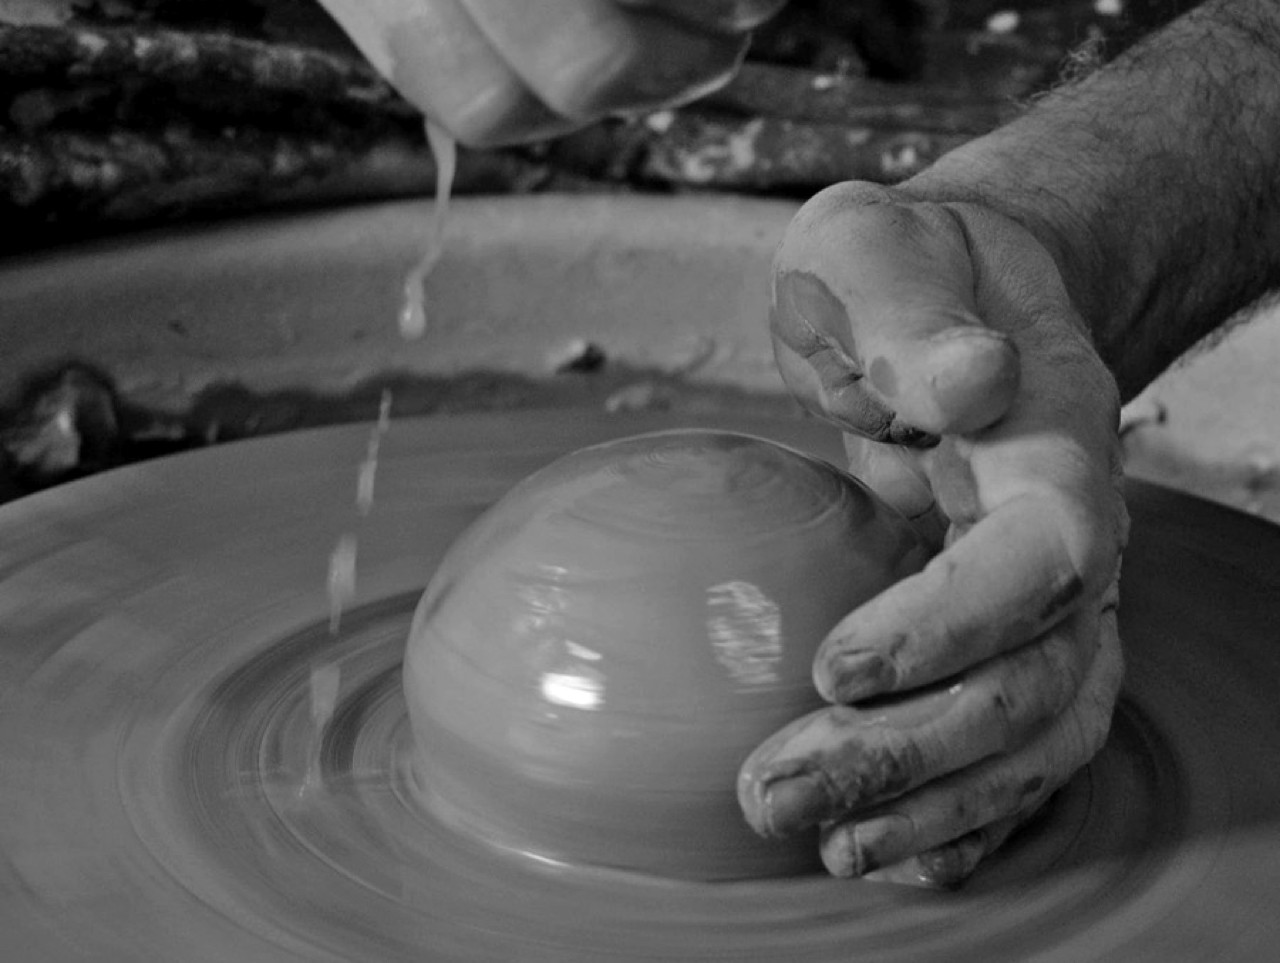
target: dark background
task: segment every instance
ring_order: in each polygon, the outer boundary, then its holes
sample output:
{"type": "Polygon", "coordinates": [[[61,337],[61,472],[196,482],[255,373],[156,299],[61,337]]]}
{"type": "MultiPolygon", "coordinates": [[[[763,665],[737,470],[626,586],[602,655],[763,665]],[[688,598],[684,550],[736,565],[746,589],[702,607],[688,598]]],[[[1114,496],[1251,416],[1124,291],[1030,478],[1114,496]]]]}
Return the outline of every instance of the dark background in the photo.
{"type": "MultiPolygon", "coordinates": [[[[136,225],[278,206],[431,192],[434,172],[417,114],[374,75],[314,0],[0,0],[0,254],[136,225]]],[[[1065,74],[1113,55],[1143,33],[1193,5],[1189,0],[1123,0],[1116,8],[1090,0],[793,0],[781,16],[757,33],[747,67],[729,88],[660,122],[610,120],[564,138],[515,150],[463,153],[456,185],[459,193],[585,190],[721,190],[800,197],[850,176],[889,183],[904,178],[955,145],[1000,123],[1065,74]],[[745,162],[724,147],[745,133],[754,141],[754,156],[745,162]],[[852,127],[869,133],[855,146],[846,135],[852,127]]]]}

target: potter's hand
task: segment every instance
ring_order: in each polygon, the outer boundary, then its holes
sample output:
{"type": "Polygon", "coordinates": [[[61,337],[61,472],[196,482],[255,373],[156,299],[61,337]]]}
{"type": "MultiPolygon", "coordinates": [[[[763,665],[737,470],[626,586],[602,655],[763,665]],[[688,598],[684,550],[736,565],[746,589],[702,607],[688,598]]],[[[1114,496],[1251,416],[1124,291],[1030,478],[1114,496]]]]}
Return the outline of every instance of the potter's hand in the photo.
{"type": "Polygon", "coordinates": [[[786,0],[476,0],[321,0],[374,65],[411,101],[462,142],[475,146],[519,142],[557,134],[608,114],[654,108],[691,99],[730,79],[745,49],[749,30],[776,12],[786,0]]]}
{"type": "Polygon", "coordinates": [[[1115,616],[1116,578],[1128,522],[1118,483],[1118,393],[1066,293],[1054,261],[1029,232],[1002,215],[977,205],[915,202],[907,191],[850,183],[822,192],[801,209],[777,257],[772,320],[778,364],[790,387],[807,406],[846,429],[852,470],[926,531],[945,538],[946,547],[923,569],[859,608],[831,630],[815,661],[817,689],[835,705],[797,721],[766,741],[744,764],[738,789],[747,820],[762,834],[785,834],[820,823],[823,860],[830,871],[944,885],[958,883],[1100,748],[1105,738],[1122,671],[1115,616]]]}

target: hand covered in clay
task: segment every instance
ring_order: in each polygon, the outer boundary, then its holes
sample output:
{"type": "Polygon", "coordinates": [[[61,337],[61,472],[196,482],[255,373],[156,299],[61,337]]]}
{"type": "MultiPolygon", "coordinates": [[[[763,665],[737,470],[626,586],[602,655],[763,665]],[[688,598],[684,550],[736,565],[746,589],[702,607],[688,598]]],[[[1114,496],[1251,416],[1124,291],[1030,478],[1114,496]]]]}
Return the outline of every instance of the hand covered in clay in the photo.
{"type": "Polygon", "coordinates": [[[460,141],[475,146],[513,143],[554,135],[609,114],[655,108],[690,100],[730,79],[746,48],[749,30],[779,10],[784,0],[447,0],[321,0],[373,64],[410,100],[460,141]]]}
{"type": "Polygon", "coordinates": [[[749,823],[762,834],[784,835],[819,824],[823,861],[831,872],[932,885],[956,885],[1094,755],[1104,742],[1123,672],[1116,622],[1117,575],[1128,519],[1118,486],[1118,391],[1070,300],[1051,254],[1021,225],[982,206],[917,201],[906,191],[850,182],[824,191],[804,206],[789,229],[776,259],[772,323],[777,361],[788,384],[806,406],[845,429],[851,470],[943,546],[927,567],[863,605],[833,628],[817,655],[813,677],[831,706],[794,722],[761,745],[740,770],[739,797],[749,823]]]}

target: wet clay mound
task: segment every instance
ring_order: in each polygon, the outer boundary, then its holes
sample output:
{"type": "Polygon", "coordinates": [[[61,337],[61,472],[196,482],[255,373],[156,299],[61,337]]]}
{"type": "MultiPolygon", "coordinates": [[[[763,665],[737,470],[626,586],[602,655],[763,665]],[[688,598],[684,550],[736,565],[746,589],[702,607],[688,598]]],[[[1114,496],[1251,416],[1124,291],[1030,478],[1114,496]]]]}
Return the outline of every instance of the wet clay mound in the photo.
{"type": "Polygon", "coordinates": [[[749,831],[736,800],[737,768],[761,740],[821,704],[810,677],[817,645],[842,616],[924,563],[926,554],[904,521],[856,481],[827,464],[756,437],[723,432],[671,431],[618,440],[568,455],[523,482],[473,526],[446,556],[419,606],[405,661],[406,701],[417,741],[423,796],[429,809],[463,831],[498,847],[548,860],[696,879],[753,878],[815,870],[817,839],[764,840],[749,831]]]}

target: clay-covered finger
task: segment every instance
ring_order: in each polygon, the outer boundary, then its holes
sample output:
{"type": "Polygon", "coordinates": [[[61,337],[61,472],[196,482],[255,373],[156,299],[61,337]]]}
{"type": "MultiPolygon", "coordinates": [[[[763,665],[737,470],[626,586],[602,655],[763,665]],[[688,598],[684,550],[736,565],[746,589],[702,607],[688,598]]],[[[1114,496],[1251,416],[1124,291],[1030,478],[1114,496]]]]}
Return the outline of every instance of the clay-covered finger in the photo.
{"type": "Polygon", "coordinates": [[[745,50],[746,38],[693,29],[656,13],[625,8],[610,0],[539,0],[535,3],[514,3],[509,0],[460,0],[488,40],[537,97],[559,115],[583,123],[605,114],[641,109],[687,100],[730,79],[745,50]]]}
{"type": "Polygon", "coordinates": [[[819,692],[831,702],[850,703],[884,693],[911,689],[949,676],[962,669],[1025,643],[1076,609],[1086,599],[1096,599],[1112,577],[1121,546],[1082,509],[1058,493],[1046,493],[1013,499],[977,522],[918,573],[898,583],[854,611],[833,628],[815,656],[814,679],[819,692]]]}
{"type": "Polygon", "coordinates": [[[994,424],[1010,408],[1019,384],[1019,350],[1009,337],[984,325],[976,306],[974,270],[964,229],[952,213],[941,206],[912,204],[890,189],[861,183],[847,183],[825,190],[807,202],[789,226],[774,262],[771,326],[774,339],[799,358],[819,367],[818,398],[801,398],[848,430],[884,441],[884,419],[868,423],[863,414],[870,404],[891,411],[895,418],[927,434],[970,433],[994,424]]]}
{"type": "Polygon", "coordinates": [[[886,882],[928,889],[954,889],[971,876],[985,857],[1000,847],[1009,836],[1035,815],[1030,812],[998,821],[934,849],[883,868],[866,873],[862,878],[874,882],[886,882]]]}
{"type": "Polygon", "coordinates": [[[330,0],[325,5],[372,63],[412,103],[461,142],[474,146],[516,142],[550,136],[570,130],[574,125],[557,115],[532,94],[522,79],[514,72],[457,0],[381,0],[377,3],[361,4],[330,0]]]}
{"type": "MultiPolygon", "coordinates": [[[[933,807],[918,820],[913,805],[894,806],[894,811],[862,820],[837,823],[824,829],[819,847],[823,864],[832,875],[844,877],[862,876],[885,867],[899,865],[914,858],[920,863],[915,870],[923,883],[954,881],[968,875],[987,851],[983,824],[938,837],[937,807],[948,805],[958,810],[954,816],[941,819],[942,823],[953,821],[966,825],[973,820],[969,807],[993,812],[988,824],[1014,816],[1026,809],[1038,807],[1053,789],[1034,776],[1015,786],[1000,776],[986,773],[987,783],[974,787],[950,785],[940,788],[948,794],[942,799],[932,799],[925,805],[933,807]]],[[[929,787],[923,787],[910,796],[924,793],[929,787]]]]}
{"type": "Polygon", "coordinates": [[[753,29],[772,17],[785,6],[787,0],[614,0],[623,6],[660,11],[666,15],[698,27],[720,32],[735,33],[753,29]]]}
{"type": "Polygon", "coordinates": [[[936,686],[863,707],[838,705],[819,710],[791,723],[760,745],[741,766],[738,782],[739,803],[749,824],[762,835],[787,835],[831,820],[844,818],[995,755],[1009,752],[1029,741],[1038,728],[1064,711],[1075,700],[1096,642],[1096,616],[1091,613],[1073,616],[1033,643],[936,686]]]}
{"type": "MultiPolygon", "coordinates": [[[[1122,675],[1122,662],[1113,613],[1099,621],[1101,633],[1097,651],[1076,697],[1064,712],[1014,751],[990,758],[906,794],[879,811],[827,826],[823,833],[822,858],[829,871],[837,875],[859,875],[938,849],[987,826],[1034,811],[1100,750],[1109,729],[1114,704],[1122,675]]],[[[937,880],[954,882],[959,874],[950,871],[963,863],[941,853],[932,862],[937,880]]]]}

